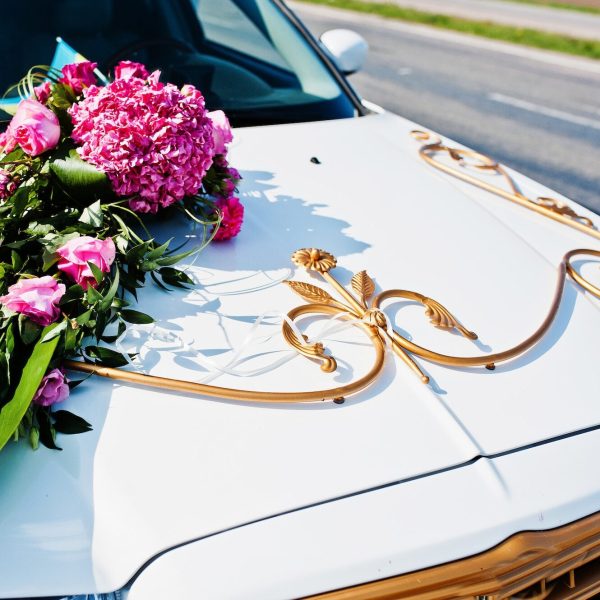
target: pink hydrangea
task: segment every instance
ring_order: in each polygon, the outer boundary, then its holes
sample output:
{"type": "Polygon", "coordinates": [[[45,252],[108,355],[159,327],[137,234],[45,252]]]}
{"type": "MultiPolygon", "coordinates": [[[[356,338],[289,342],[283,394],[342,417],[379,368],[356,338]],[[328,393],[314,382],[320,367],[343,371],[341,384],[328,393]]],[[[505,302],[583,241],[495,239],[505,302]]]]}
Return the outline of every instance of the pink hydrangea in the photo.
{"type": "Polygon", "coordinates": [[[159,72],[154,72],[145,80],[138,77],[117,80],[103,87],[91,86],[84,91],[84,99],[69,108],[74,127],[72,137],[81,147],[77,149],[81,157],[106,173],[117,196],[130,198],[129,205],[136,212],[153,213],[199,191],[205,174],[212,162],[214,145],[212,121],[207,117],[202,94],[192,86],[186,86],[184,91],[171,84],[163,84],[158,81],[159,72]]]}
{"type": "Polygon", "coordinates": [[[9,310],[26,315],[34,322],[42,326],[46,326],[56,321],[60,315],[58,304],[65,292],[65,286],[50,276],[44,276],[39,278],[30,278],[22,279],[8,288],[8,294],[0,298],[0,303],[6,306],[9,310]]]}
{"type": "Polygon", "coordinates": [[[14,193],[17,187],[16,183],[9,172],[3,169],[0,169],[0,201],[6,200],[8,198],[14,193]]]}
{"type": "Polygon", "coordinates": [[[96,287],[97,284],[89,263],[93,264],[104,273],[108,273],[115,258],[116,249],[113,240],[109,238],[102,240],[88,236],[80,236],[69,241],[57,250],[60,259],[57,265],[58,269],[63,271],[86,291],[89,286],[96,287]]]}
{"type": "Polygon", "coordinates": [[[114,73],[115,79],[127,79],[134,77],[146,79],[150,76],[146,68],[143,64],[131,61],[120,61],[114,69],[114,73]]]}
{"type": "Polygon", "coordinates": [[[216,208],[221,212],[222,218],[221,224],[216,233],[214,239],[220,241],[227,240],[237,236],[241,229],[243,221],[244,212],[244,208],[237,197],[219,198],[215,203],[216,208]]]}
{"type": "Polygon", "coordinates": [[[60,83],[70,86],[76,95],[81,94],[84,89],[95,84],[96,82],[96,77],[93,71],[97,68],[97,63],[86,61],[66,65],[62,67],[62,76],[59,80],[60,83]]]}
{"type": "Polygon", "coordinates": [[[65,400],[69,395],[70,391],[67,380],[62,370],[56,368],[49,371],[42,380],[39,387],[34,396],[32,402],[41,406],[49,406],[65,400]]]}

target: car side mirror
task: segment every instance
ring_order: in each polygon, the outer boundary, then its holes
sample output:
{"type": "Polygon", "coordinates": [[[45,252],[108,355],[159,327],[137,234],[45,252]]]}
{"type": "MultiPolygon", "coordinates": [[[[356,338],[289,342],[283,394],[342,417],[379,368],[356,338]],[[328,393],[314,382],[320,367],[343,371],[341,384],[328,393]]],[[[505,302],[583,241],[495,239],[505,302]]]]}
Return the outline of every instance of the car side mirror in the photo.
{"type": "Polygon", "coordinates": [[[345,75],[349,75],[358,71],[362,68],[368,51],[368,44],[364,38],[359,34],[351,30],[345,29],[335,29],[324,32],[321,36],[320,40],[322,44],[333,58],[337,66],[345,75]]]}

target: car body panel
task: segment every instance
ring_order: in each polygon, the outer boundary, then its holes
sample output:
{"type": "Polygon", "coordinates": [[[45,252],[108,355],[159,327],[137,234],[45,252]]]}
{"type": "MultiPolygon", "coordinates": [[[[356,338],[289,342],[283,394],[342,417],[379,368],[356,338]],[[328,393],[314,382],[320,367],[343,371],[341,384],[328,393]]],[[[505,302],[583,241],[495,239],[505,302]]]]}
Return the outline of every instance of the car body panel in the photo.
{"type": "MultiPolygon", "coordinates": [[[[424,365],[435,383],[428,388],[390,354],[383,374],[372,387],[342,405],[274,406],[222,402],[92,379],[78,387],[66,403],[94,425],[93,433],[60,439],[64,452],[30,451],[24,444],[9,447],[0,463],[2,537],[0,541],[0,596],[114,591],[123,585],[152,557],[176,545],[348,495],[417,478],[600,424],[600,372],[591,334],[600,324],[600,304],[569,284],[554,328],[536,348],[493,372],[424,365]],[[34,568],[36,579],[24,575],[34,568]]],[[[246,211],[245,229],[236,241],[207,248],[188,268],[200,284],[197,289],[168,295],[149,284],[140,295],[140,309],[150,313],[179,340],[174,346],[155,339],[141,364],[152,373],[197,380],[207,375],[186,347],[203,348],[208,359],[223,365],[227,348],[244,345],[253,321],[268,311],[286,311],[304,302],[279,282],[290,277],[290,253],[300,247],[322,247],[338,256],[337,278],[347,284],[354,272],[367,268],[379,287],[413,289],[441,301],[482,338],[477,344],[430,327],[421,307],[407,306],[389,312],[398,327],[424,344],[448,353],[469,354],[516,345],[536,329],[549,309],[561,254],[575,247],[599,247],[591,238],[433,170],[418,157],[418,144],[408,135],[415,124],[387,113],[355,119],[240,129],[229,155],[244,177],[241,188],[246,211]]],[[[368,369],[373,353],[358,332],[346,331],[328,342],[342,367],[338,375],[325,374],[304,358],[256,377],[221,376],[212,383],[231,387],[285,391],[326,388],[347,381],[368,369]]],[[[479,551],[491,540],[516,532],[523,522],[492,513],[487,526],[496,536],[466,539],[455,557],[479,551]]],[[[286,349],[276,327],[267,328],[270,340],[250,343],[251,352],[280,351],[256,360],[264,368],[286,349]]],[[[163,237],[195,237],[188,223],[176,220],[155,226],[163,237]]],[[[523,191],[547,195],[546,189],[520,176],[523,191]]],[[[537,496],[537,511],[551,510],[554,498],[537,496]]],[[[410,552],[411,538],[397,537],[397,553],[410,552]]],[[[598,504],[595,500],[571,514],[576,518],[598,504]]],[[[322,285],[299,270],[293,277],[322,285]]],[[[414,569],[433,564],[423,559],[410,564],[414,569]]],[[[324,589],[344,584],[335,576],[324,589]]]]}
{"type": "Polygon", "coordinates": [[[198,597],[216,599],[259,598],[264,600],[306,596],[389,577],[452,561],[490,549],[517,531],[542,530],[563,526],[600,509],[600,490],[597,479],[589,475],[597,471],[595,457],[600,450],[600,431],[596,430],[519,452],[477,461],[445,472],[343,499],[246,526],[175,549],[152,562],[133,583],[126,600],[151,600],[198,597]]]}

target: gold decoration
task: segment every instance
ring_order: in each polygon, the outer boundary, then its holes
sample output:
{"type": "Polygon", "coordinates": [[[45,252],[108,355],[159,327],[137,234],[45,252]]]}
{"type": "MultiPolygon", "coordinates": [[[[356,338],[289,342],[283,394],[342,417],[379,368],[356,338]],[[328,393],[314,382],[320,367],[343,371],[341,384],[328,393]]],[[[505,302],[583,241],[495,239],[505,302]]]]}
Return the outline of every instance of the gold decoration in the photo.
{"type": "Polygon", "coordinates": [[[313,270],[321,273],[325,273],[335,267],[337,263],[336,258],[328,252],[315,248],[297,250],[292,256],[292,262],[298,266],[309,270],[313,270]]]}
{"type": "Polygon", "coordinates": [[[419,151],[422,158],[430,165],[448,174],[559,222],[567,225],[600,240],[600,232],[589,218],[579,215],[570,206],[555,199],[546,197],[529,198],[522,194],[513,178],[509,174],[505,168],[487,155],[474,151],[462,148],[454,148],[443,144],[440,138],[434,136],[428,132],[413,130],[410,134],[419,141],[424,142],[419,151]],[[508,185],[508,190],[493,185],[468,173],[468,168],[483,172],[494,172],[502,176],[508,185]],[[454,168],[436,159],[437,154],[446,154],[459,165],[460,169],[454,168]]]}
{"type": "MultiPolygon", "coordinates": [[[[559,266],[556,290],[548,313],[540,326],[521,343],[505,351],[476,356],[449,356],[418,345],[394,331],[381,306],[390,299],[403,299],[419,302],[424,306],[426,315],[434,326],[448,331],[455,330],[468,339],[475,340],[477,335],[463,326],[442,304],[417,292],[399,289],[383,291],[369,300],[374,291],[373,280],[363,271],[353,277],[352,286],[357,298],[334,278],[329,271],[337,260],[328,252],[312,249],[303,249],[294,253],[292,260],[301,262],[307,270],[316,270],[339,294],[343,301],[335,300],[329,293],[314,285],[290,280],[287,285],[309,302],[288,312],[289,321],[294,322],[306,315],[338,316],[353,323],[366,334],[375,351],[374,362],[367,374],[343,386],[307,392],[268,392],[233,389],[153,376],[79,362],[70,361],[65,365],[70,369],[91,373],[131,383],[239,401],[266,403],[309,402],[329,400],[337,402],[366,388],[379,376],[384,364],[385,347],[388,342],[395,354],[425,383],[429,383],[429,378],[415,361],[414,355],[434,363],[455,367],[472,367],[483,366],[492,370],[496,364],[519,356],[538,343],[550,328],[559,308],[568,275],[588,292],[600,299],[600,290],[575,270],[571,263],[573,256],[585,255],[600,258],[600,250],[578,249],[568,252],[559,266]]],[[[300,354],[318,363],[324,372],[334,372],[337,367],[336,359],[326,353],[325,347],[318,341],[310,343],[304,335],[300,338],[286,320],[282,327],[283,338],[300,354]]]]}
{"type": "Polygon", "coordinates": [[[328,303],[334,301],[330,294],[318,287],[304,282],[288,280],[284,282],[286,284],[294,291],[307,301],[312,302],[321,302],[328,303]]]}
{"type": "Polygon", "coordinates": [[[359,295],[362,305],[366,307],[366,302],[374,293],[375,289],[375,285],[372,279],[368,276],[367,272],[363,270],[353,276],[351,283],[353,290],[359,295]]]}

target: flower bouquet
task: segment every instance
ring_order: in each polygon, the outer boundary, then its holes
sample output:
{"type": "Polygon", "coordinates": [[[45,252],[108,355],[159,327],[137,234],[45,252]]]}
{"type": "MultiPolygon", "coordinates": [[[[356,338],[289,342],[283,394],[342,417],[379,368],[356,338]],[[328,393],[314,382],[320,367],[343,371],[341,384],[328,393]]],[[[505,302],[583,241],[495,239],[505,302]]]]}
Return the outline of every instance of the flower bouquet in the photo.
{"type": "Polygon", "coordinates": [[[95,74],[96,63],[86,62],[67,65],[60,70],[34,67],[16,87],[22,98],[0,142],[0,450],[11,439],[27,438],[34,449],[40,444],[57,449],[56,433],[83,433],[91,428],[87,422],[70,412],[56,408],[77,382],[68,381],[61,365],[66,357],[80,356],[111,367],[125,366],[129,358],[101,344],[112,342],[127,329],[127,323],[151,323],[153,318],[130,307],[148,275],[162,288],[183,287],[194,282],[174,264],[212,241],[231,238],[240,231],[244,210],[235,194],[240,175],[227,161],[227,145],[233,138],[226,116],[221,111],[207,112],[201,92],[191,85],[180,87],[160,82],[160,72],[149,73],[142,64],[125,61],[116,66],[113,81],[98,86],[95,74]],[[199,248],[170,250],[168,242],[160,244],[149,235],[144,215],[180,211],[202,228],[202,243],[199,248]]]}

